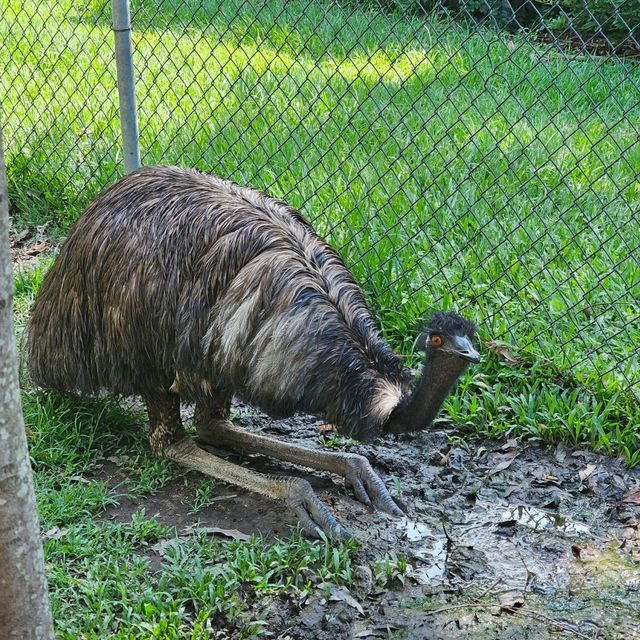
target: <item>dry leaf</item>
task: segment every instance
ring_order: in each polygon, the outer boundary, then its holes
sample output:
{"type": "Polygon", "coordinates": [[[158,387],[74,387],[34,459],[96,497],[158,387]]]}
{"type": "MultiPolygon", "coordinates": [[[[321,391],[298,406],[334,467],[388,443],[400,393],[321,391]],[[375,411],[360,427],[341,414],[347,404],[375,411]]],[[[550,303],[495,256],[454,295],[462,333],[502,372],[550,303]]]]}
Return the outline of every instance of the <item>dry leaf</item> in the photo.
{"type": "Polygon", "coordinates": [[[593,475],[597,468],[597,464],[588,464],[587,466],[578,472],[579,478],[583,482],[588,478],[593,475]]]}
{"type": "Polygon", "coordinates": [[[169,547],[178,545],[181,541],[177,538],[172,538],[170,539],[162,540],[155,544],[150,547],[150,550],[156,552],[163,558],[166,554],[166,549],[169,547]]]}
{"type": "Polygon", "coordinates": [[[500,605],[500,609],[505,610],[511,610],[519,608],[523,606],[525,602],[522,593],[517,591],[510,591],[500,594],[499,599],[500,605]]]}
{"type": "Polygon", "coordinates": [[[600,561],[602,558],[602,552],[592,548],[584,548],[577,545],[572,545],[571,549],[573,554],[576,558],[582,562],[588,562],[592,563],[600,561]]]}
{"type": "Polygon", "coordinates": [[[202,532],[213,535],[220,535],[238,540],[249,540],[251,536],[235,529],[227,529],[209,526],[200,526],[195,524],[185,527],[180,533],[180,537],[188,536],[195,532],[202,532]]]}
{"type": "Polygon", "coordinates": [[[498,473],[507,469],[519,455],[519,451],[513,451],[506,453],[502,454],[498,453],[492,455],[491,459],[491,463],[493,466],[488,472],[489,475],[493,475],[498,473]]]}
{"type": "Polygon", "coordinates": [[[332,587],[331,592],[329,598],[330,601],[339,602],[343,602],[353,608],[357,610],[360,615],[364,615],[364,611],[362,607],[358,601],[353,597],[345,587],[332,587]]]}
{"type": "Polygon", "coordinates": [[[521,360],[510,352],[506,344],[491,340],[484,343],[487,348],[500,356],[510,364],[516,364],[521,360]]]}
{"type": "Polygon", "coordinates": [[[559,478],[553,475],[549,474],[545,474],[540,477],[533,480],[531,484],[535,486],[546,486],[551,485],[560,486],[561,484],[559,478]]]}
{"type": "Polygon", "coordinates": [[[11,236],[10,243],[10,247],[14,247],[22,243],[24,239],[28,237],[29,233],[29,230],[24,230],[15,235],[11,236]]]}
{"type": "Polygon", "coordinates": [[[640,506],[640,490],[629,493],[623,497],[622,502],[627,503],[635,504],[639,504],[640,506]]]}
{"type": "Polygon", "coordinates": [[[318,426],[317,424],[316,429],[321,432],[331,432],[335,431],[335,425],[328,423],[324,423],[319,425],[318,426]]]}
{"type": "Polygon", "coordinates": [[[519,448],[519,444],[517,439],[513,438],[507,440],[500,448],[501,451],[506,451],[515,450],[519,448]]]}
{"type": "Polygon", "coordinates": [[[62,528],[55,526],[50,529],[42,534],[42,541],[44,542],[48,540],[57,540],[61,538],[67,534],[69,530],[68,528],[62,528]]]}
{"type": "Polygon", "coordinates": [[[561,442],[556,448],[555,454],[555,458],[557,462],[562,463],[566,458],[566,454],[567,456],[566,450],[563,444],[561,442]]]}
{"type": "Polygon", "coordinates": [[[28,248],[27,253],[30,255],[36,255],[43,252],[47,247],[47,245],[46,241],[42,241],[35,244],[28,248]]]}

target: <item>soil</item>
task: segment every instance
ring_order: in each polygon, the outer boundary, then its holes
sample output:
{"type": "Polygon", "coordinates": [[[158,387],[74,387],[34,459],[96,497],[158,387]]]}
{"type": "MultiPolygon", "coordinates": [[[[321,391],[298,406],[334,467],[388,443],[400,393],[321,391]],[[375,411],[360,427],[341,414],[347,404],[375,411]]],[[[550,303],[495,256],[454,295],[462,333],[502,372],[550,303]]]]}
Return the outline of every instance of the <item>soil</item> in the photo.
{"type": "MultiPolygon", "coordinates": [[[[345,449],[367,456],[405,512],[407,518],[397,519],[371,510],[348,496],[340,478],[255,456],[241,461],[265,473],[291,474],[307,478],[323,500],[360,543],[356,553],[355,582],[346,587],[322,584],[305,600],[273,599],[266,628],[271,637],[294,640],[323,640],[391,638],[416,639],[491,638],[510,639],[583,638],[640,639],[640,470],[628,470],[620,460],[561,445],[553,447],[509,441],[481,441],[456,428],[441,427],[412,437],[388,438],[371,445],[349,444],[345,449]],[[389,571],[380,573],[380,558],[389,557],[389,571]]],[[[104,513],[106,518],[127,521],[138,508],[179,530],[194,524],[274,537],[288,535],[297,522],[293,514],[279,504],[232,486],[216,485],[212,502],[195,515],[189,512],[200,476],[193,473],[171,482],[153,495],[126,501],[104,513]]],[[[277,422],[257,413],[243,413],[236,421],[244,427],[314,447],[336,443],[332,433],[314,417],[301,416],[277,422]]],[[[122,483],[126,473],[110,461],[99,472],[113,484],[122,483]]],[[[234,630],[220,630],[220,638],[234,638],[234,630]]]]}

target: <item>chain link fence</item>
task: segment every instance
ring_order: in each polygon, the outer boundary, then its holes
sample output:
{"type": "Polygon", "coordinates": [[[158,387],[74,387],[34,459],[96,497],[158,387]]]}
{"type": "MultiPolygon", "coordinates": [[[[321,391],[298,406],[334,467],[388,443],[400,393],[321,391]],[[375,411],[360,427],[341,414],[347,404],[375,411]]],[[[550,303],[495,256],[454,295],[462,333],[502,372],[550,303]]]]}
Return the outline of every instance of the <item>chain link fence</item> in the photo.
{"type": "MultiPolygon", "coordinates": [[[[577,386],[605,399],[630,392],[635,403],[639,392],[640,296],[640,8],[623,0],[441,0],[335,1],[135,0],[132,4],[132,35],[142,162],[190,165],[260,188],[300,209],[341,253],[360,281],[381,319],[383,330],[396,346],[411,353],[417,323],[429,308],[454,307],[480,322],[482,336],[494,357],[484,365],[500,379],[498,364],[542,372],[561,390],[577,386]]],[[[122,172],[111,12],[108,0],[7,2],[0,21],[3,44],[3,106],[14,223],[23,227],[43,222],[64,230],[90,198],[122,172]]]]}

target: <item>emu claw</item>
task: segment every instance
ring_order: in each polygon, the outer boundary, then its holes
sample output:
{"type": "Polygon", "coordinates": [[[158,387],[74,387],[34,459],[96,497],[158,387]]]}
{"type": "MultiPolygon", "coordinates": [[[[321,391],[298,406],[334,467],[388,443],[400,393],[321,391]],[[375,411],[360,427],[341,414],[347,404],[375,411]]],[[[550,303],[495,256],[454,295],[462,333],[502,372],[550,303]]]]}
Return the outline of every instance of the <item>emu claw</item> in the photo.
{"type": "Polygon", "coordinates": [[[335,539],[348,539],[352,537],[348,530],[343,527],[334,517],[326,505],[318,498],[310,484],[305,480],[297,479],[292,483],[290,493],[287,499],[288,504],[296,513],[305,532],[315,538],[321,538],[321,532],[335,539]]]}
{"type": "Polygon", "coordinates": [[[400,517],[404,515],[394,501],[381,478],[375,473],[368,460],[363,456],[355,454],[347,454],[346,469],[344,476],[347,487],[353,489],[356,499],[369,506],[373,506],[382,511],[400,517]]]}

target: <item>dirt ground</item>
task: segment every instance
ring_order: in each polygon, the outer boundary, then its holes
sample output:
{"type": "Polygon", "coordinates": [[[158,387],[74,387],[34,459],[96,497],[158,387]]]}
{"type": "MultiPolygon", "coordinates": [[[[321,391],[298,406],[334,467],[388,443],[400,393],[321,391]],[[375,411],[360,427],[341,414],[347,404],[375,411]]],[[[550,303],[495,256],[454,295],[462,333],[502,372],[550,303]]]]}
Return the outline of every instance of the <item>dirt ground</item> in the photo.
{"type": "MultiPolygon", "coordinates": [[[[585,638],[640,639],[640,470],[627,470],[621,461],[561,445],[551,447],[507,441],[481,441],[456,430],[439,428],[413,437],[389,439],[375,445],[354,444],[347,449],[367,456],[408,515],[400,520],[370,510],[347,495],[339,478],[255,456],[242,462],[266,473],[293,474],[307,478],[340,520],[361,543],[356,555],[355,583],[347,588],[320,584],[307,599],[274,599],[267,625],[270,637],[295,640],[324,640],[392,638],[414,639],[491,638],[508,639],[585,638]],[[385,553],[390,560],[389,571],[382,583],[374,578],[375,568],[385,553]]],[[[196,515],[190,515],[188,504],[199,478],[193,474],[173,481],[154,495],[132,501],[124,500],[106,513],[104,518],[126,520],[141,507],[164,523],[180,528],[194,524],[273,536],[286,536],[296,524],[294,515],[275,502],[231,486],[217,485],[213,502],[196,515]]],[[[333,436],[317,419],[304,416],[278,422],[252,412],[236,420],[243,426],[314,447],[333,436]]],[[[118,466],[108,461],[101,473],[115,484],[123,480],[118,466]]]]}

